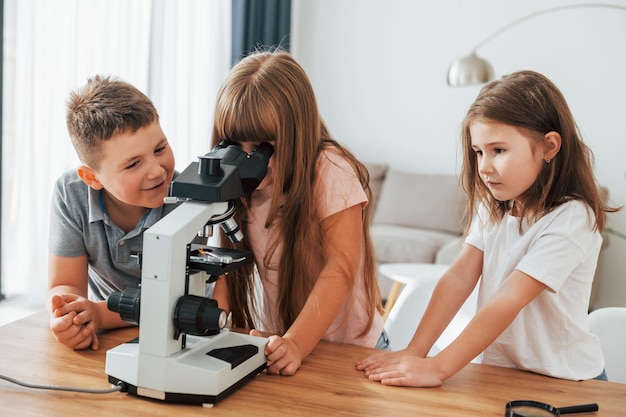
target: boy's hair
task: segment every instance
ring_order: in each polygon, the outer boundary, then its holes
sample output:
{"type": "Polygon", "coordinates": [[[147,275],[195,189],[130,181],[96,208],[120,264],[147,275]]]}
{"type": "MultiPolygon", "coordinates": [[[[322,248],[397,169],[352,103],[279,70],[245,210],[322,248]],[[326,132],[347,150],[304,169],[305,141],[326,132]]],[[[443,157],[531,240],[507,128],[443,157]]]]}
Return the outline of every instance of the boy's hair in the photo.
{"type": "Polygon", "coordinates": [[[81,162],[93,169],[97,169],[99,161],[102,142],[117,134],[128,131],[133,132],[158,120],[158,113],[151,100],[144,94],[131,84],[109,76],[96,75],[88,80],[84,87],[76,91],[71,92],[67,104],[66,124],[74,147],[81,162]]]}
{"type": "Polygon", "coordinates": [[[605,205],[600,196],[599,189],[593,173],[593,154],[583,141],[568,105],[560,90],[544,75],[531,71],[519,71],[503,77],[484,86],[468,111],[462,126],[462,139],[463,157],[462,178],[463,186],[468,195],[468,204],[466,210],[466,234],[469,230],[477,203],[483,203],[489,212],[492,221],[499,221],[512,206],[512,201],[496,201],[479,176],[475,152],[472,148],[470,129],[471,123],[479,121],[493,121],[516,127],[538,144],[542,143],[545,134],[556,131],[561,137],[561,148],[552,160],[544,165],[533,185],[522,195],[526,203],[520,216],[533,222],[565,202],[574,199],[586,202],[595,215],[594,227],[602,231],[606,221],[606,212],[618,211],[605,205]]]}
{"type": "MultiPolygon", "coordinates": [[[[319,113],[313,88],[304,70],[288,52],[278,49],[273,51],[257,51],[247,56],[234,67],[219,91],[215,111],[212,138],[213,145],[224,139],[240,142],[271,142],[275,148],[274,189],[266,227],[278,221],[284,249],[279,265],[268,265],[277,242],[269,249],[267,259],[261,260],[270,269],[279,269],[278,305],[284,332],[298,315],[310,293],[312,278],[320,272],[313,266],[324,251],[323,233],[315,199],[314,184],[317,160],[325,149],[340,154],[351,164],[370,200],[369,175],[366,168],[343,146],[332,138],[319,113]]],[[[234,274],[242,274],[228,280],[232,307],[234,323],[239,326],[253,327],[252,309],[246,306],[251,303],[248,296],[254,293],[252,282],[246,289],[243,282],[253,274],[241,268],[234,274]]],[[[370,204],[363,208],[365,249],[365,279],[371,308],[368,325],[362,334],[367,333],[372,324],[375,310],[381,306],[379,289],[376,278],[375,258],[369,232],[370,204]]],[[[247,200],[239,203],[237,216],[245,217],[247,200]]],[[[243,229],[247,222],[239,221],[243,229]]]]}

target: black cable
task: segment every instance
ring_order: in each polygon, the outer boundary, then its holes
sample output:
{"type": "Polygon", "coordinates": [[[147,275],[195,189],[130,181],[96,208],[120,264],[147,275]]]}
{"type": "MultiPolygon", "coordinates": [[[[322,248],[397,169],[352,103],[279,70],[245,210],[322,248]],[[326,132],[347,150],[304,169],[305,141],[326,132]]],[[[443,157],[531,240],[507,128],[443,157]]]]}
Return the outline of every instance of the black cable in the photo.
{"type": "Polygon", "coordinates": [[[55,390],[60,391],[66,391],[83,393],[100,394],[104,394],[122,391],[123,386],[119,385],[115,386],[108,389],[88,389],[73,387],[69,387],[50,385],[46,385],[32,384],[17,380],[17,379],[6,376],[7,375],[0,374],[0,379],[25,387],[35,389],[55,390]]]}

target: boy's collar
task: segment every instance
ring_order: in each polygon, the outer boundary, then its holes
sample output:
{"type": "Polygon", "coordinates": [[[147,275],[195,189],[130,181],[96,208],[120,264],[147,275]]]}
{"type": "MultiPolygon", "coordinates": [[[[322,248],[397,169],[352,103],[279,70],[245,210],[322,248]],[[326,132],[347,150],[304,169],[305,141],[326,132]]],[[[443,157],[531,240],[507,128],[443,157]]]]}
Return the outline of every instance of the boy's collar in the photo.
{"type": "Polygon", "coordinates": [[[104,213],[106,212],[101,191],[101,190],[98,191],[88,186],[88,202],[89,222],[104,221],[105,218],[104,213]]]}

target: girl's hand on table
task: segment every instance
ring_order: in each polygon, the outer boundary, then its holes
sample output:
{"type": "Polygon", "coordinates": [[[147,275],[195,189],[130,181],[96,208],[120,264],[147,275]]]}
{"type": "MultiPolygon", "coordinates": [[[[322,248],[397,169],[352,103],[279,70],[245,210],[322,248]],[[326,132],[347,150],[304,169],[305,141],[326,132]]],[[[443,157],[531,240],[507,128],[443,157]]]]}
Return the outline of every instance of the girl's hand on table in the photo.
{"type": "MultiPolygon", "coordinates": [[[[298,346],[291,339],[275,335],[268,337],[268,342],[265,348],[265,354],[268,360],[268,366],[266,369],[267,374],[293,375],[299,368],[302,362],[302,358],[298,346]]],[[[251,330],[249,335],[258,336],[262,336],[261,332],[255,330],[251,330]]]]}

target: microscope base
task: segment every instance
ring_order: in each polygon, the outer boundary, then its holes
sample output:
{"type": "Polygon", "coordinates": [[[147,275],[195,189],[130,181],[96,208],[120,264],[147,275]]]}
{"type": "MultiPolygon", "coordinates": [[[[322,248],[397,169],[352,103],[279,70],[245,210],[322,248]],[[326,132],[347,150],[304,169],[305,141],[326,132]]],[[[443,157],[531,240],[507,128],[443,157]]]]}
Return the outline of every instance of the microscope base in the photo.
{"type": "Polygon", "coordinates": [[[127,392],[132,395],[176,403],[201,404],[205,406],[212,406],[239,388],[266,368],[264,349],[267,339],[223,330],[219,335],[208,337],[187,336],[187,347],[179,352],[166,358],[156,357],[140,353],[140,344],[135,340],[118,346],[106,352],[106,371],[109,383],[122,386],[122,392],[127,392]]]}
{"type": "MultiPolygon", "coordinates": [[[[183,394],[185,393],[171,393],[165,392],[162,399],[164,402],[192,404],[200,404],[204,406],[213,406],[219,401],[220,401],[252,379],[266,368],[266,364],[264,364],[221,393],[217,395],[183,394]]],[[[138,397],[155,398],[149,395],[142,395],[137,392],[141,392],[141,388],[120,380],[109,375],[108,382],[114,385],[120,385],[124,386],[127,393],[138,397]]]]}

